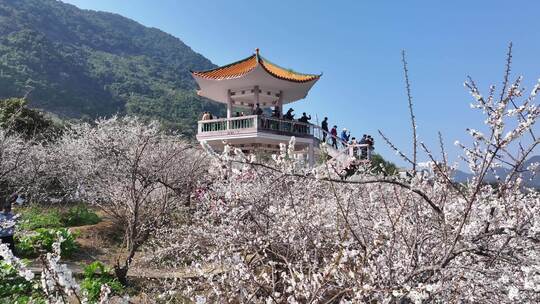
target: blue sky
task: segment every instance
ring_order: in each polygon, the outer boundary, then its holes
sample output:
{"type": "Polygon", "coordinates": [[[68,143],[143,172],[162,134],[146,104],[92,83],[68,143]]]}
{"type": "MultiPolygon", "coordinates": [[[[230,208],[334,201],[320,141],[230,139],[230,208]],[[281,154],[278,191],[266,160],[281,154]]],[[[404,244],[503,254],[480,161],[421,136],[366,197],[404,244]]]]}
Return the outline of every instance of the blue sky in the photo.
{"type": "Polygon", "coordinates": [[[434,150],[438,147],[437,130],[443,133],[451,159],[457,160],[458,150],[451,144],[456,140],[467,142],[466,127],[481,129],[483,119],[480,113],[472,111],[469,106],[472,100],[462,84],[467,75],[472,75],[486,95],[490,84],[501,85],[508,42],[514,42],[513,76],[524,75],[526,88],[532,88],[540,75],[540,1],[336,1],[222,1],[192,0],[185,1],[163,0],[67,0],[81,8],[114,12],[135,20],[144,25],[158,28],[175,36],[216,64],[221,65],[249,56],[258,46],[262,55],[274,62],[300,72],[324,74],[305,100],[294,104],[296,113],[307,112],[320,119],[328,115],[331,124],[337,124],[339,128],[346,127],[356,136],[366,133],[375,135],[376,150],[384,156],[400,165],[404,164],[386,145],[377,133],[379,128],[405,152],[411,151],[411,136],[403,74],[400,58],[402,48],[407,51],[414,104],[417,117],[419,138],[434,150]]]}

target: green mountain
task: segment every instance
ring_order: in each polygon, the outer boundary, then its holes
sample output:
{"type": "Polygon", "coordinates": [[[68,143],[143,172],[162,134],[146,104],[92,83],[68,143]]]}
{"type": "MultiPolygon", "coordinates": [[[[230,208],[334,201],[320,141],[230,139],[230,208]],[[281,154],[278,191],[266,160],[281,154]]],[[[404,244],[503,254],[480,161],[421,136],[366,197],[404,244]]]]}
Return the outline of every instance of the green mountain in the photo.
{"type": "Polygon", "coordinates": [[[189,72],[190,69],[198,70],[216,67],[210,61],[194,51],[179,39],[160,30],[146,27],[134,21],[116,14],[86,10],[54,0],[0,0],[0,98],[27,96],[30,106],[71,118],[91,118],[111,115],[116,113],[131,114],[159,119],[169,126],[192,136],[196,127],[196,121],[201,112],[207,110],[223,116],[224,107],[197,96],[195,92],[196,85],[189,72]]]}

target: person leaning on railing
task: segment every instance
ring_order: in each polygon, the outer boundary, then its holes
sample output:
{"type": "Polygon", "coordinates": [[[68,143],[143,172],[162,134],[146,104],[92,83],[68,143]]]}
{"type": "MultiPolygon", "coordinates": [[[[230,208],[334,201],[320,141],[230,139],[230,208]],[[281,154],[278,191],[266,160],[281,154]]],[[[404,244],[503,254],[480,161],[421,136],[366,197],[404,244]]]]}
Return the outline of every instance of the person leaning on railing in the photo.
{"type": "MultiPolygon", "coordinates": [[[[311,115],[307,116],[305,112],[303,112],[302,117],[297,120],[300,122],[306,124],[308,124],[311,119],[311,115]]],[[[300,126],[300,131],[303,133],[307,133],[308,127],[309,126],[303,125],[300,126]]]]}
{"type": "Polygon", "coordinates": [[[202,116],[201,119],[201,120],[205,121],[203,120],[209,120],[210,118],[210,113],[208,111],[204,111],[202,116]]]}
{"type": "Polygon", "coordinates": [[[294,114],[291,113],[295,111],[291,108],[290,108],[283,117],[284,119],[289,120],[293,120],[294,118],[294,114]]]}

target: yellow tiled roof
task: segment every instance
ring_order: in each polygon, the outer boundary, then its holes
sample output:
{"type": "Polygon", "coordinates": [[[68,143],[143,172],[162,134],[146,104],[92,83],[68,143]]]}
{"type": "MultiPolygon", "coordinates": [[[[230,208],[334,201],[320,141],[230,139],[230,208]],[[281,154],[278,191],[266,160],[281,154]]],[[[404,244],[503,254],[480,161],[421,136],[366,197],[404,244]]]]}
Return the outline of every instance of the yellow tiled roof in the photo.
{"type": "Polygon", "coordinates": [[[238,78],[248,73],[257,67],[258,63],[262,66],[266,72],[275,77],[281,79],[296,82],[306,82],[318,79],[320,75],[298,73],[281,67],[272,63],[258,55],[258,53],[239,61],[220,67],[211,70],[203,71],[192,71],[192,74],[203,78],[219,80],[224,79],[238,78]]]}

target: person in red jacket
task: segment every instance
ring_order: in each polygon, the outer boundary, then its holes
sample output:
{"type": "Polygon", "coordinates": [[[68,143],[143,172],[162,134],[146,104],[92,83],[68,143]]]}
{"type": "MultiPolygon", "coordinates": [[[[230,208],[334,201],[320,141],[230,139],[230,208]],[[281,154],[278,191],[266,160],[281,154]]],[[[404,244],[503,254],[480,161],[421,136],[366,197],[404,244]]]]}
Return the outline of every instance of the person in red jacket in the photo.
{"type": "Polygon", "coordinates": [[[334,125],[330,132],[330,133],[332,136],[332,148],[333,146],[336,150],[338,148],[337,143],[337,139],[336,141],[337,135],[337,127],[338,126],[334,125]]]}

